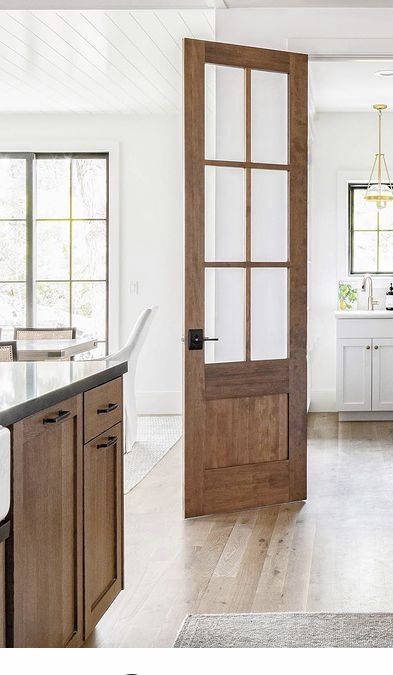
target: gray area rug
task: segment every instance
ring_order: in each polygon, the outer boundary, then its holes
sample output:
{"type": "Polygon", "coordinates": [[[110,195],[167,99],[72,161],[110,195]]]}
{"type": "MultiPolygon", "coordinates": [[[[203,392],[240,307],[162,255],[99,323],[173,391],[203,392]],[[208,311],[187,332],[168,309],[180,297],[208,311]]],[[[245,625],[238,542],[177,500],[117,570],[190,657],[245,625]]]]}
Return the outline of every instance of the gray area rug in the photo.
{"type": "Polygon", "coordinates": [[[179,415],[158,415],[154,416],[138,416],[137,440],[130,451],[124,455],[124,490],[125,494],[138,484],[178,441],[181,437],[182,433],[182,417],[179,415]]]}
{"type": "Polygon", "coordinates": [[[268,613],[264,614],[231,614],[191,615],[186,618],[174,645],[175,648],[345,648],[389,648],[393,646],[393,614],[381,613],[344,613],[340,614],[324,613],[268,613]]]}

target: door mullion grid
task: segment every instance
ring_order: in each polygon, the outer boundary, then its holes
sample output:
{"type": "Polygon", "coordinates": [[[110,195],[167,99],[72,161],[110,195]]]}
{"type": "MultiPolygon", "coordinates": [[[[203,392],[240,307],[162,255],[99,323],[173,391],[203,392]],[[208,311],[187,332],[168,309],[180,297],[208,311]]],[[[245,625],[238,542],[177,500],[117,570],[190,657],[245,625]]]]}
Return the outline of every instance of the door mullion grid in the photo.
{"type": "MultiPolygon", "coordinates": [[[[251,167],[245,168],[245,256],[247,264],[251,262],[251,167]]],[[[251,68],[245,68],[245,156],[246,162],[251,162],[251,68]]],[[[251,266],[248,264],[245,271],[245,331],[246,361],[251,360],[251,266]]]]}

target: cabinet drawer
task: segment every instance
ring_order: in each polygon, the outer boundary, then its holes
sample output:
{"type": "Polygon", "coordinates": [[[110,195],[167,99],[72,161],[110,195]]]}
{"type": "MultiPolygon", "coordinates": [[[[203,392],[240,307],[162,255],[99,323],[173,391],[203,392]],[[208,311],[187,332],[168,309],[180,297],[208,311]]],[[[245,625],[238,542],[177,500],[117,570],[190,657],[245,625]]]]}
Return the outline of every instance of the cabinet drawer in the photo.
{"type": "Polygon", "coordinates": [[[85,443],[121,421],[123,416],[122,403],[122,378],[118,378],[84,393],[84,439],[85,443]]]}
{"type": "Polygon", "coordinates": [[[75,416],[77,413],[78,402],[79,396],[75,396],[52,407],[28,417],[23,420],[23,430],[25,439],[29,441],[45,431],[50,431],[59,428],[67,420],[75,416]]]}

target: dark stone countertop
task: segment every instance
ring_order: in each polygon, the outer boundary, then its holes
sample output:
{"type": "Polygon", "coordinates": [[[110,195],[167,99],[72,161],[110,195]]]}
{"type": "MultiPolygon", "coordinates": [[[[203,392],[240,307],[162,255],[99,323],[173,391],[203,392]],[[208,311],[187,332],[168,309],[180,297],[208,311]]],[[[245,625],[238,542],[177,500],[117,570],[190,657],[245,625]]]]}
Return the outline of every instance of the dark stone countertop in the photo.
{"type": "Polygon", "coordinates": [[[0,426],[9,426],[22,419],[73,396],[93,388],[118,377],[127,372],[127,362],[95,361],[80,361],[54,362],[41,361],[33,362],[0,363],[0,426]]]}

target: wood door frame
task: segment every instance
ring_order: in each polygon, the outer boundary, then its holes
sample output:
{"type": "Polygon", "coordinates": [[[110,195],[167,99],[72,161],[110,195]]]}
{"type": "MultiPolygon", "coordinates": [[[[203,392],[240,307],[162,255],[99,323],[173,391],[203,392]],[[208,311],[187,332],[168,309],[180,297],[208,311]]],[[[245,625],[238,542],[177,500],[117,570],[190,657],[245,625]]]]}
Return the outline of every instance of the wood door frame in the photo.
{"type": "MultiPolygon", "coordinates": [[[[244,167],[246,174],[246,197],[248,204],[246,211],[246,249],[248,253],[251,244],[249,199],[252,168],[284,170],[288,171],[289,200],[289,233],[294,232],[297,236],[289,236],[289,262],[275,265],[288,268],[288,288],[297,288],[294,300],[288,295],[289,329],[288,358],[281,361],[282,377],[277,385],[278,393],[297,392],[289,397],[288,424],[290,434],[289,451],[289,501],[306,499],[307,432],[306,427],[307,401],[307,197],[308,55],[200,40],[184,39],[184,132],[186,141],[184,154],[185,190],[185,337],[189,329],[204,326],[204,294],[199,290],[204,288],[204,270],[207,265],[200,264],[204,249],[204,178],[205,166],[244,167]],[[251,123],[250,104],[246,105],[246,153],[244,162],[205,160],[205,63],[245,68],[245,98],[249,101],[252,69],[286,73],[288,77],[288,121],[289,163],[285,165],[251,162],[251,123]],[[201,255],[189,254],[197,250],[201,255]]],[[[184,387],[185,407],[184,441],[185,445],[185,513],[187,517],[203,513],[204,435],[206,422],[203,401],[206,394],[205,382],[204,351],[189,352],[185,345],[184,387]],[[195,452],[195,447],[201,447],[201,452],[195,452]]],[[[250,354],[250,315],[246,314],[246,356],[250,354]]],[[[246,297],[250,290],[251,264],[246,269],[246,297]]],[[[272,263],[253,263],[251,267],[273,267],[272,263]]],[[[247,361],[250,372],[255,366],[253,361],[247,361]]],[[[226,364],[234,370],[239,364],[226,364]]]]}

